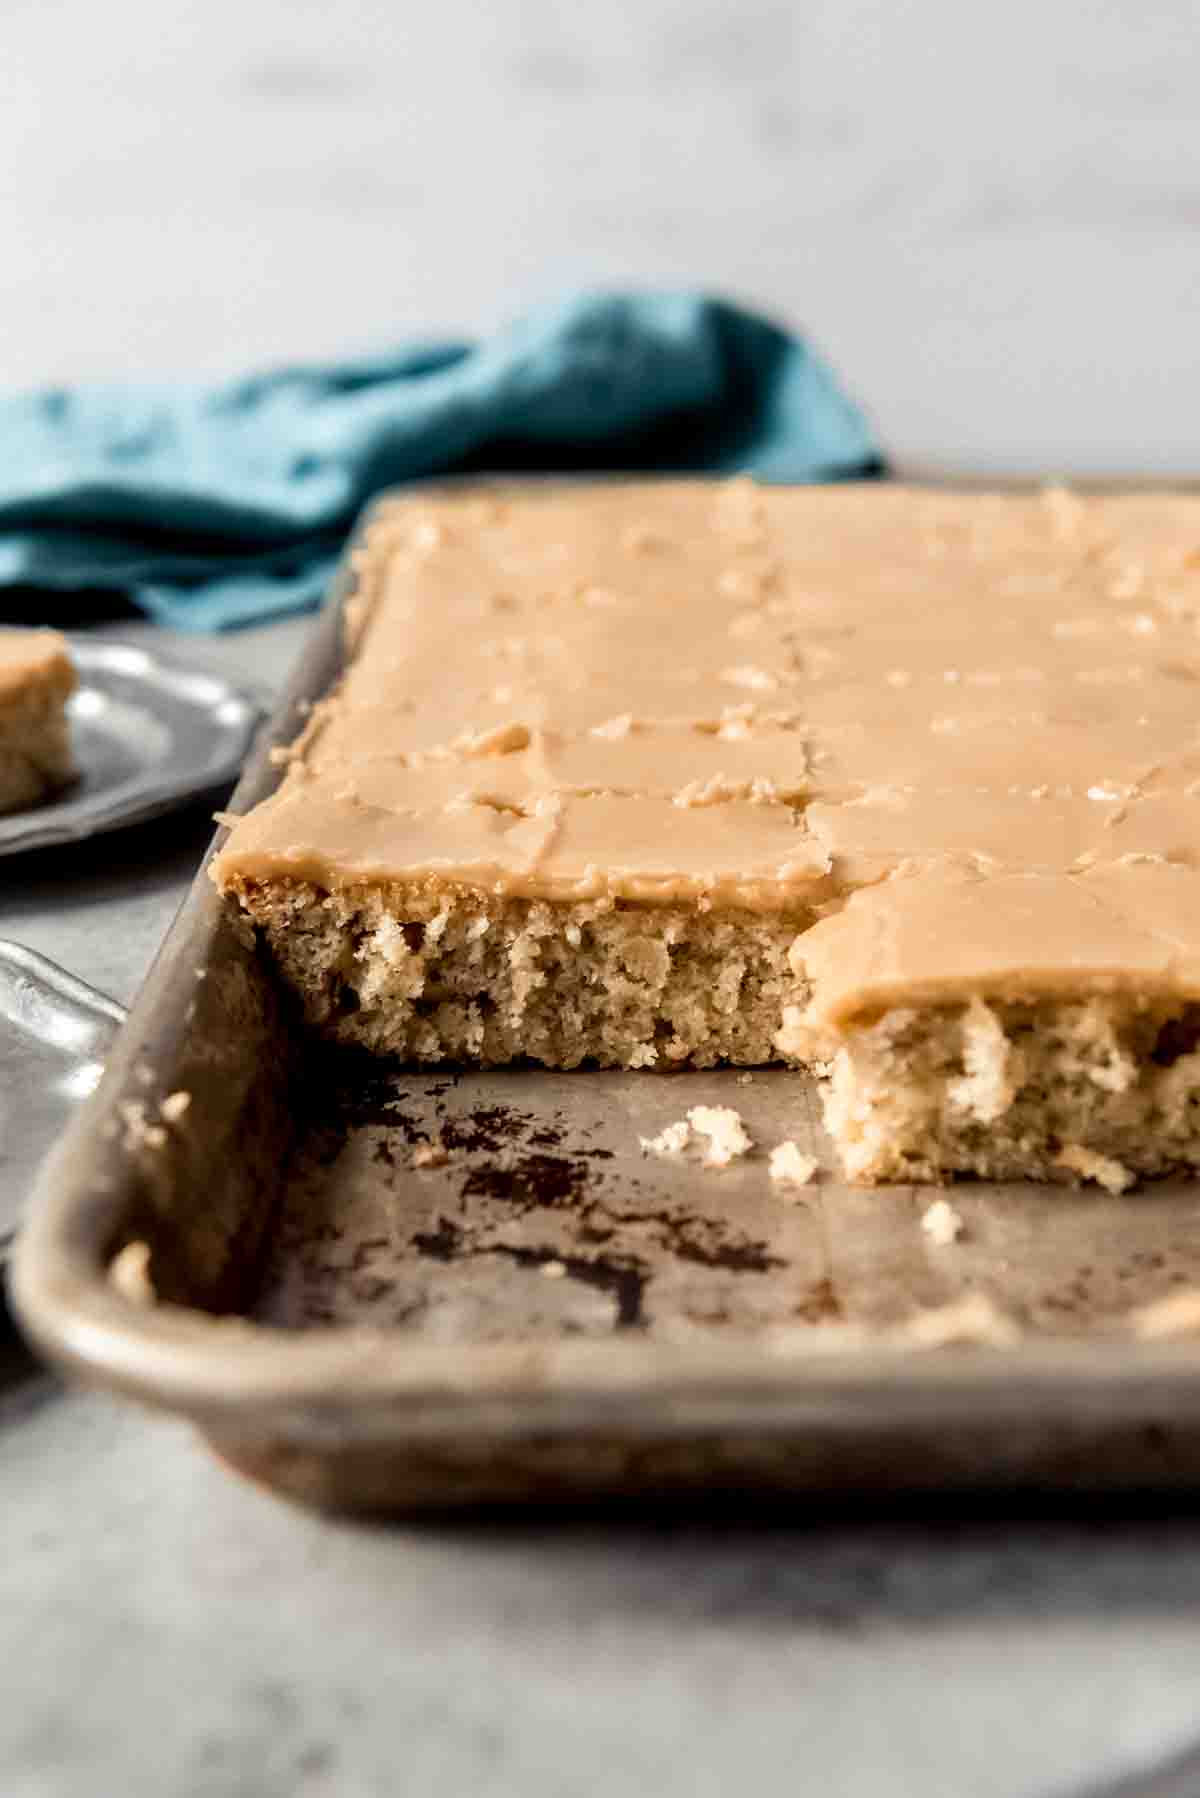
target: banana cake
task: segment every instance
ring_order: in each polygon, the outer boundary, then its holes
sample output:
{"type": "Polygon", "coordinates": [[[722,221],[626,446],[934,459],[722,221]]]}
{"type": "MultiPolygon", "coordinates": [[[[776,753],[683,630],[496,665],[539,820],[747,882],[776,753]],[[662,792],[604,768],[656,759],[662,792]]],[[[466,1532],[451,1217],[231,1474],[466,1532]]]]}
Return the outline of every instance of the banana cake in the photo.
{"type": "Polygon", "coordinates": [[[1200,500],[1183,495],[969,494],[870,484],[796,490],[736,480],[443,490],[379,507],[358,549],[344,680],[307,720],[277,792],[233,825],[212,869],[218,886],[253,922],[312,1026],[329,1037],[409,1060],[662,1068],[789,1061],[821,1076],[826,1120],[853,1179],[1095,1178],[1110,1186],[1200,1161],[1200,500]]]}
{"type": "Polygon", "coordinates": [[[0,632],[0,814],[16,811],[39,803],[75,777],[70,750],[66,705],[77,683],[66,640],[52,630],[4,630],[0,632]]]}

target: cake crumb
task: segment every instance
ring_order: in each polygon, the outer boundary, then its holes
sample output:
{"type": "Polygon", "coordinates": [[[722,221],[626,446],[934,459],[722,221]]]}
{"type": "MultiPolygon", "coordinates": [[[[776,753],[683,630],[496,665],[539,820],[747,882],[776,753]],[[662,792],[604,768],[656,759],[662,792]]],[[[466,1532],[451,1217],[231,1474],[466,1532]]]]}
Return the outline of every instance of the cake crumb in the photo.
{"type": "Polygon", "coordinates": [[[933,1349],[956,1346],[984,1346],[1009,1347],[1019,1341],[1021,1333],[1015,1321],[1000,1309],[984,1293],[976,1291],[946,1305],[917,1311],[901,1326],[900,1337],[915,1347],[933,1349]]]}
{"type": "Polygon", "coordinates": [[[672,803],[681,810],[722,804],[727,801],[745,798],[748,794],[747,782],[727,779],[723,774],[718,773],[705,780],[695,780],[678,789],[672,796],[672,803]]]}
{"type": "Polygon", "coordinates": [[[131,1303],[145,1307],[152,1306],[156,1301],[157,1295],[149,1273],[151,1254],[149,1244],[140,1239],[126,1244],[113,1259],[108,1268],[109,1282],[120,1295],[131,1303]]]}
{"type": "Polygon", "coordinates": [[[1113,1194],[1123,1193],[1136,1184],[1136,1176],[1118,1160],[1091,1150],[1080,1144],[1069,1143],[1064,1145],[1055,1159],[1055,1165],[1077,1174],[1084,1180],[1092,1180],[1113,1194]]]}
{"type": "Polygon", "coordinates": [[[769,1159],[769,1173],[772,1180],[783,1185],[799,1187],[811,1184],[819,1165],[815,1157],[803,1153],[795,1141],[790,1139],[781,1142],[771,1151],[769,1159]]]}
{"type": "Polygon", "coordinates": [[[680,1155],[686,1147],[690,1139],[691,1131],[689,1123],[683,1119],[666,1126],[657,1136],[649,1138],[643,1137],[639,1139],[642,1152],[663,1157],[674,1157],[680,1155]]]}
{"type": "Polygon", "coordinates": [[[961,1214],[944,1198],[939,1198],[927,1207],[921,1218],[921,1228],[936,1246],[947,1246],[953,1243],[963,1234],[965,1227],[961,1214]]]}
{"type": "Polygon", "coordinates": [[[655,1137],[638,1139],[643,1152],[669,1158],[678,1157],[688,1146],[694,1136],[708,1140],[703,1164],[710,1167],[723,1167],[749,1151],[753,1143],[744,1126],[740,1116],[733,1108],[696,1106],[689,1111],[685,1119],[669,1124],[655,1137]]]}
{"type": "Polygon", "coordinates": [[[750,1072],[742,1072],[737,1076],[736,1083],[740,1086],[748,1086],[754,1083],[754,1075],[750,1072]]]}
{"type": "Polygon", "coordinates": [[[705,1156],[705,1165],[719,1167],[726,1166],[733,1160],[746,1154],[752,1146],[752,1140],[745,1129],[739,1113],[730,1107],[695,1106],[687,1114],[687,1121],[696,1134],[708,1138],[708,1146],[705,1156]]]}
{"type": "Polygon", "coordinates": [[[1200,1288],[1193,1287],[1171,1293],[1164,1297],[1137,1308],[1129,1314],[1129,1326],[1135,1336],[1146,1341],[1166,1341],[1200,1336],[1200,1288]]]}
{"type": "Polygon", "coordinates": [[[551,1259],[541,1265],[540,1271],[543,1277],[550,1279],[562,1279],[567,1273],[566,1263],[558,1259],[551,1259]]]}
{"type": "Polygon", "coordinates": [[[450,1158],[448,1151],[441,1140],[418,1143],[414,1148],[412,1155],[412,1164],[414,1168],[440,1167],[446,1165],[450,1158]]]}
{"type": "Polygon", "coordinates": [[[170,1124],[178,1123],[190,1108],[192,1100],[191,1092],[180,1090],[168,1094],[163,1100],[160,1107],[160,1113],[163,1120],[170,1124]]]}
{"type": "Polygon", "coordinates": [[[146,1104],[140,1100],[124,1100],[119,1102],[118,1109],[124,1128],[123,1140],[126,1151],[131,1154],[147,1149],[158,1150],[165,1147],[168,1139],[167,1132],[161,1124],[148,1122],[146,1104]]]}

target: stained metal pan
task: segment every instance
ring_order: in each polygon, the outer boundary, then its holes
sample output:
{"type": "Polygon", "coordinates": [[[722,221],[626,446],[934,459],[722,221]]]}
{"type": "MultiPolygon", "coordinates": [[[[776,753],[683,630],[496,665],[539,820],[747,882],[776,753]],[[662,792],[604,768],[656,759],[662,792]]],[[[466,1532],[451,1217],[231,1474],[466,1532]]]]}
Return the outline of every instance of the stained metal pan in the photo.
{"type": "MultiPolygon", "coordinates": [[[[1064,1188],[959,1186],[952,1197],[965,1229],[956,1242],[939,1246],[920,1221],[935,1192],[910,1186],[864,1192],[837,1179],[808,1082],[794,1073],[411,1072],[330,1053],[305,1039],[262,954],[221,906],[203,869],[91,1096],[44,1167],[15,1263],[12,1297],[30,1338],[70,1372],[191,1419],[232,1464],[291,1494],[322,1504],[362,1508],[726,1489],[876,1495],[901,1490],[1174,1488],[1200,1479],[1200,1340],[1142,1340],[1135,1316],[1145,1305],[1200,1286],[1200,1186],[1173,1180],[1121,1198],[1064,1188]],[[644,1157],[638,1142],[701,1101],[734,1104],[760,1147],[722,1173],[644,1157]],[[818,1181],[785,1197],[766,1176],[766,1150],[787,1136],[821,1158],[818,1181]],[[448,1151],[444,1165],[416,1166],[414,1150],[435,1139],[448,1151]]],[[[276,784],[269,748],[294,736],[300,711],[337,679],[346,573],[231,805],[244,811],[276,784]]]]}

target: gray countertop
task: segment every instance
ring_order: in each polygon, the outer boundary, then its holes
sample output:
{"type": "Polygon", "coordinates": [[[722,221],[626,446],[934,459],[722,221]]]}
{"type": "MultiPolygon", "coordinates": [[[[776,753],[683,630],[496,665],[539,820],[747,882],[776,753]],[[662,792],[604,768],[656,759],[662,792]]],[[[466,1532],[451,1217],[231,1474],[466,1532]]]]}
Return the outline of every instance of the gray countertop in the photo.
{"type": "MultiPolygon", "coordinates": [[[[1194,298],[1199,268],[1193,6],[1178,0],[1143,9],[1018,0],[1003,9],[861,0],[797,7],[774,0],[621,0],[582,10],[542,0],[443,0],[434,8],[316,0],[130,0],[69,9],[22,0],[7,9],[0,83],[0,240],[5,244],[0,381],[223,368],[427,331],[474,329],[568,279],[710,281],[812,327],[904,456],[961,468],[1196,470],[1194,298]]],[[[890,1517],[351,1525],[305,1515],[231,1477],[177,1425],[58,1387],[9,1342],[1,1348],[0,1790],[6,1798],[430,1794],[820,1794],[822,1798],[1063,1798],[1171,1753],[1200,1731],[1200,1523],[1182,1515],[931,1516],[926,1505],[890,1517]]],[[[134,992],[198,861],[209,826],[197,813],[4,869],[0,929],[126,1001],[134,992]]],[[[293,622],[223,640],[180,640],[176,652],[264,683],[278,681],[305,627],[293,622]]]]}

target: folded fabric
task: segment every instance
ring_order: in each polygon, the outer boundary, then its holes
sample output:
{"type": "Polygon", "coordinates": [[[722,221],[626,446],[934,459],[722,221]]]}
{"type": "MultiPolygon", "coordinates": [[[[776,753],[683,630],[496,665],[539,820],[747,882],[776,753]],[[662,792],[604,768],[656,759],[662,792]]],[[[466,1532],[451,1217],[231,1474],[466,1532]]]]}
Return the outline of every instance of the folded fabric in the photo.
{"type": "Polygon", "coordinates": [[[701,294],[581,295],[522,319],[488,341],[412,347],[341,363],[284,368],[219,384],[128,384],[48,389],[0,399],[0,587],[117,590],[177,629],[216,630],[319,604],[341,542],[362,505],[382,487],[453,470],[504,471],[605,469],[748,472],[767,480],[808,482],[878,473],[882,461],[863,417],[807,343],[749,312],[701,294]]]}

